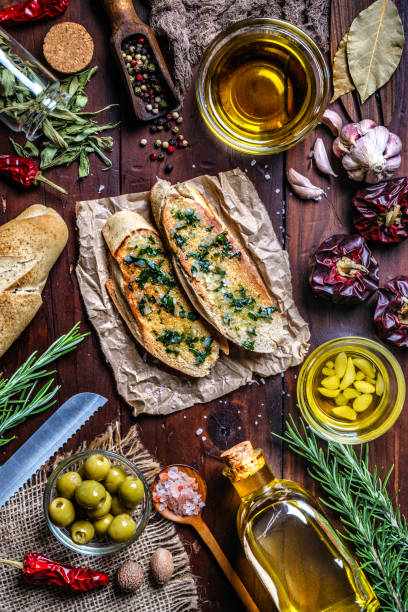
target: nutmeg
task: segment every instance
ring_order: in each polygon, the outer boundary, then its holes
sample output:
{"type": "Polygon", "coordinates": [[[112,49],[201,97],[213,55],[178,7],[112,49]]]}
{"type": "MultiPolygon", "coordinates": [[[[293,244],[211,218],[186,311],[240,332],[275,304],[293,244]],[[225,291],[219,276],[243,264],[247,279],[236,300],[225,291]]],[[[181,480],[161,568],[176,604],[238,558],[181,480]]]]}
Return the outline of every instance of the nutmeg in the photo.
{"type": "Polygon", "coordinates": [[[163,584],[169,581],[174,571],[174,564],[173,557],[171,553],[168,549],[162,548],[158,548],[153,554],[150,560],[150,564],[153,575],[155,579],[158,583],[163,584]]]}
{"type": "Polygon", "coordinates": [[[122,591],[127,592],[133,592],[140,588],[142,584],[144,577],[144,572],[140,564],[135,561],[129,560],[122,564],[122,565],[119,569],[116,576],[116,581],[118,586],[122,591]]]}

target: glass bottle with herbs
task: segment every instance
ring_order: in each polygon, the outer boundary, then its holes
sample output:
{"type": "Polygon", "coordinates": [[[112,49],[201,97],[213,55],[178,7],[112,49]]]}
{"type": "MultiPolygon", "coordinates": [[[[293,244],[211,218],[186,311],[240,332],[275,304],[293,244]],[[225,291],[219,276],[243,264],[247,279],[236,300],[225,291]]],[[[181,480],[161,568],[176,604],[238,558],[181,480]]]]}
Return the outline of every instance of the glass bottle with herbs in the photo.
{"type": "Polygon", "coordinates": [[[307,491],[292,481],[277,479],[266,462],[261,449],[254,449],[247,440],[233,447],[221,455],[226,464],[223,474],[230,479],[241,499],[237,517],[238,532],[246,555],[280,612],[356,612],[364,610],[373,612],[379,608],[379,603],[364,574],[325,517],[316,501],[307,491]]]}

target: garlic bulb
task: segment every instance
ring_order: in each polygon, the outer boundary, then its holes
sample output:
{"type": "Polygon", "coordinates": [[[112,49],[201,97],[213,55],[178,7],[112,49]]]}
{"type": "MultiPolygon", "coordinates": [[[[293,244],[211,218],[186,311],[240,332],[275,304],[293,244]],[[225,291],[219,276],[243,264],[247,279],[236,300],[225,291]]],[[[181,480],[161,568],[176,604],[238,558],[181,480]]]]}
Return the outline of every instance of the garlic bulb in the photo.
{"type": "Polygon", "coordinates": [[[349,178],[356,181],[364,181],[370,184],[375,184],[390,178],[400,166],[402,145],[400,138],[395,134],[391,133],[386,127],[377,125],[373,120],[366,119],[356,123],[351,123],[344,125],[339,135],[333,143],[333,151],[336,156],[342,159],[342,165],[347,171],[349,178]]]}

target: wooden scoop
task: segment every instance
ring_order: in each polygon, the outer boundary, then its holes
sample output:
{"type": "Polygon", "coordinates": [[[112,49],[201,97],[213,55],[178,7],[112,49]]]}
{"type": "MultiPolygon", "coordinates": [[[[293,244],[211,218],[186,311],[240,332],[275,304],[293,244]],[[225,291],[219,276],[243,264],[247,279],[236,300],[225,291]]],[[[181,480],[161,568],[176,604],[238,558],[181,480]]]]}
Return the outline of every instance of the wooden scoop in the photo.
{"type": "Polygon", "coordinates": [[[111,45],[118,65],[128,92],[136,117],[145,121],[152,120],[166,114],[178,105],[178,99],[175,88],[156,38],[151,28],[140,20],[133,6],[132,0],[102,0],[112,24],[112,30],[111,45]],[[153,114],[145,109],[145,102],[135,94],[133,88],[135,83],[132,83],[122,56],[122,43],[130,37],[140,35],[145,38],[158,65],[159,71],[156,75],[163,80],[166,86],[166,97],[169,103],[167,107],[159,110],[159,114],[153,114]]]}
{"type": "MultiPolygon", "coordinates": [[[[167,508],[163,510],[159,509],[159,503],[153,501],[156,511],[165,518],[176,523],[188,524],[194,527],[205,543],[213,554],[220,567],[240,598],[246,609],[250,612],[260,612],[258,608],[239,577],[232,567],[210,530],[202,518],[201,513],[193,516],[182,516],[174,513],[167,508]]],[[[193,468],[180,464],[176,464],[165,467],[157,476],[152,487],[152,494],[154,493],[160,478],[160,474],[167,472],[172,467],[176,467],[181,471],[185,472],[187,475],[196,479],[198,483],[198,492],[201,496],[201,498],[205,503],[207,491],[206,483],[199,473],[193,468]]]]}

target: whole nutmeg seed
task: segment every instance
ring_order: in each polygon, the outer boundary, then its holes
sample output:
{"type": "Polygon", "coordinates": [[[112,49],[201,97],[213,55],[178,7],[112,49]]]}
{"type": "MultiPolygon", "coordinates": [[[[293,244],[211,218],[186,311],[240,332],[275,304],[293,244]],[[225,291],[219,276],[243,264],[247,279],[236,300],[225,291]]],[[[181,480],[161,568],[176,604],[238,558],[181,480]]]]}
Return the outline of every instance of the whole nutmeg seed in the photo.
{"type": "Polygon", "coordinates": [[[122,591],[127,592],[133,592],[137,590],[142,584],[144,577],[144,572],[140,564],[135,561],[129,560],[122,564],[122,565],[119,569],[116,576],[116,581],[118,586],[122,591]]]}
{"type": "Polygon", "coordinates": [[[150,564],[153,575],[155,579],[158,583],[163,584],[169,581],[174,571],[174,563],[172,553],[167,549],[159,547],[153,554],[150,560],[150,564]]]}

